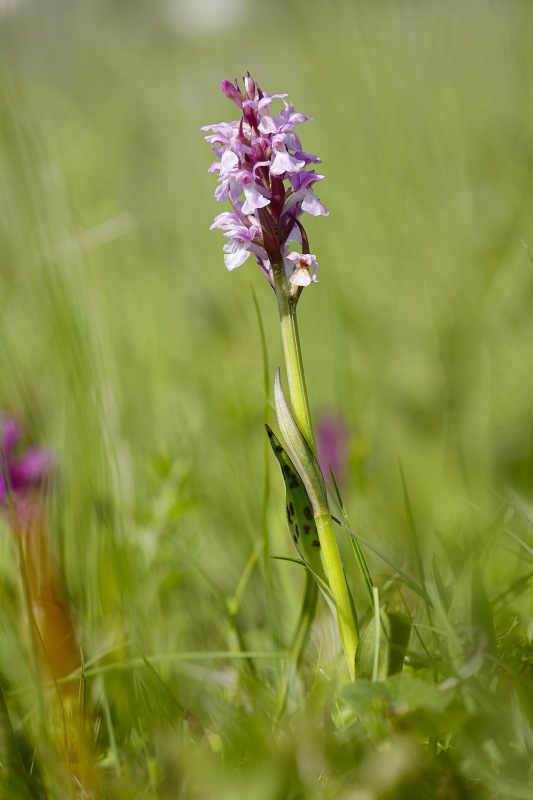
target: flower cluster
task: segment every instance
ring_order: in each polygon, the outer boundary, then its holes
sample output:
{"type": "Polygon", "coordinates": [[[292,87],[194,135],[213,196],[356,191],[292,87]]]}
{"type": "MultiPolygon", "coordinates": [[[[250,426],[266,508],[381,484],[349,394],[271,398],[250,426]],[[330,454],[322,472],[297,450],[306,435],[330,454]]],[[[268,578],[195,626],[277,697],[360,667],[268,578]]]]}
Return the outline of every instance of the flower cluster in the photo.
{"type": "Polygon", "coordinates": [[[219,202],[230,201],[233,210],[223,212],[216,217],[210,229],[221,228],[229,241],[224,247],[226,268],[230,271],[243,264],[252,252],[263,273],[274,288],[273,267],[283,266],[294,291],[317,281],[318,265],[315,256],[310,254],[307,236],[300,219],[303,212],[315,216],[329,214],[314,192],[313,185],[324,178],[309,166],[321,162],[317,156],[303,152],[295,127],[311,118],[295,111],[286,94],[270,95],[263,93],[248,74],[244,80],[245,92],[241,91],[238,82],[222,81],[222,91],[241,109],[242,117],[236,121],[205,126],[201,130],[213,132],[205,138],[218,157],[208,171],[218,174],[218,186],[214,196],[219,202]],[[276,117],[272,109],[275,99],[281,99],[284,106],[276,117]],[[300,243],[302,252],[289,252],[291,242],[300,243]]]}

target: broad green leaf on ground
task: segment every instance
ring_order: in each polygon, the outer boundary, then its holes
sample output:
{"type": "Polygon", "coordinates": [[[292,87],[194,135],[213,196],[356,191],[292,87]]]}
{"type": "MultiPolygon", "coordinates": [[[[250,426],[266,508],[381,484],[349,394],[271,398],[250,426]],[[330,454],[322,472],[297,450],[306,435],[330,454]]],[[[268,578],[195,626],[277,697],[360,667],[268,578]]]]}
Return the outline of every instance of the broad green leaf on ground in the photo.
{"type": "Polygon", "coordinates": [[[386,681],[385,686],[394,708],[412,711],[421,708],[435,712],[444,711],[455,697],[455,688],[442,688],[437,684],[427,682],[406,673],[399,673],[392,676],[386,681]]]}
{"type": "Polygon", "coordinates": [[[359,716],[364,715],[370,706],[386,704],[394,711],[404,713],[422,708],[435,712],[444,711],[454,699],[456,693],[454,688],[441,689],[438,684],[430,683],[405,673],[399,673],[384,681],[376,682],[361,678],[343,688],[342,693],[344,699],[353,711],[359,716]]]}
{"type": "Polygon", "coordinates": [[[462,706],[448,710],[456,695],[454,688],[443,689],[438,686],[404,673],[399,673],[384,681],[373,682],[366,679],[359,679],[343,688],[342,695],[348,707],[365,729],[381,735],[394,729],[415,731],[423,735],[442,735],[449,731],[456,730],[473,719],[462,706]]]}

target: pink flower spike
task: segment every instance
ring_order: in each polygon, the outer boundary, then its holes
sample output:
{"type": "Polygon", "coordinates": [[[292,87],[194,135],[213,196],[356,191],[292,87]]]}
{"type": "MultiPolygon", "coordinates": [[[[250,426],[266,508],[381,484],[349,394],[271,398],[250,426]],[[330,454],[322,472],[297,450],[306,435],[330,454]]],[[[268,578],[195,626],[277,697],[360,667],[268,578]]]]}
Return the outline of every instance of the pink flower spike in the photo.
{"type": "MultiPolygon", "coordinates": [[[[219,177],[215,197],[219,202],[228,200],[233,210],[217,217],[210,228],[220,228],[228,241],[223,249],[226,268],[233,270],[246,261],[251,253],[275,292],[274,273],[283,256],[287,278],[295,286],[305,286],[317,281],[318,266],[309,253],[308,237],[300,219],[305,212],[312,216],[327,215],[327,210],[313,192],[313,184],[323,178],[308,167],[321,159],[304,151],[294,127],[312,118],[297,112],[285,93],[270,95],[262,91],[248,72],[241,91],[238,81],[222,81],[222,91],[242,112],[239,120],[205,126],[202,130],[210,132],[205,138],[211,146],[217,158],[208,169],[219,177]],[[289,242],[298,242],[296,246],[304,255],[289,255],[289,242]],[[274,100],[283,102],[277,117],[273,114],[274,100]]],[[[293,292],[296,301],[300,293],[293,292]]]]}

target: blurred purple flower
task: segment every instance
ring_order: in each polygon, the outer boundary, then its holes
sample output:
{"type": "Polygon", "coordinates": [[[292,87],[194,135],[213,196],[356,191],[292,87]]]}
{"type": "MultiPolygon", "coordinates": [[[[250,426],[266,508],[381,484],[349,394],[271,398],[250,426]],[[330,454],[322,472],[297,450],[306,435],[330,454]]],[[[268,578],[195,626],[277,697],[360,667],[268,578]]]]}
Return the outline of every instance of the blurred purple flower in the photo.
{"type": "Polygon", "coordinates": [[[36,446],[28,449],[20,454],[15,453],[15,447],[22,434],[20,426],[16,419],[12,417],[4,417],[0,422],[0,461],[1,465],[0,474],[0,504],[5,503],[10,490],[17,499],[22,499],[32,490],[40,488],[49,476],[53,466],[53,458],[50,451],[36,446]],[[5,477],[7,477],[8,485],[6,488],[5,477]]]}
{"type": "Polygon", "coordinates": [[[316,429],[317,446],[320,465],[324,476],[330,476],[330,463],[337,482],[341,483],[346,473],[349,438],[349,430],[345,422],[338,416],[330,412],[322,415],[316,429]]]}
{"type": "Polygon", "coordinates": [[[241,265],[253,254],[262,272],[274,288],[272,264],[283,266],[295,292],[317,280],[318,265],[315,256],[310,255],[307,236],[300,220],[302,213],[328,216],[328,211],[313,192],[313,185],[324,178],[306,167],[320,161],[318,157],[304,152],[294,127],[312,118],[296,112],[285,94],[264,94],[249,75],[244,79],[245,90],[224,79],[221,90],[242,112],[241,120],[204,126],[201,130],[213,132],[205,137],[218,158],[207,171],[218,174],[219,185],[214,194],[218,202],[230,201],[233,211],[218,214],[211,228],[221,228],[230,240],[224,247],[226,268],[230,271],[241,265]],[[289,241],[301,242],[302,253],[289,253],[289,241]],[[275,99],[283,101],[284,107],[275,117],[272,108],[275,99]]]}

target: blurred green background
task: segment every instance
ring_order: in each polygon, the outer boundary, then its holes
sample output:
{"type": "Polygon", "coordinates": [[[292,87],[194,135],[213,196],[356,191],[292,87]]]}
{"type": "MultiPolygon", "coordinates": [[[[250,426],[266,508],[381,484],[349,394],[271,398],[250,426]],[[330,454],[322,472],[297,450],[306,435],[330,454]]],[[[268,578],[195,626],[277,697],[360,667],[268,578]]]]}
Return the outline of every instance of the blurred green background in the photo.
{"type": "MultiPolygon", "coordinates": [[[[30,437],[54,448],[60,468],[51,514],[57,552],[90,656],[139,640],[148,653],[230,649],[233,644],[210,581],[229,598],[260,538],[264,455],[264,401],[261,345],[250,285],[257,293],[266,331],[272,379],[282,356],[275,297],[251,259],[231,275],[224,269],[221,234],[208,228],[217,212],[211,152],[199,129],[203,125],[234,118],[234,108],[220,91],[221,80],[250,72],[266,92],[287,92],[296,109],[315,118],[299,130],[305,149],[320,156],[325,180],[317,190],[331,216],[308,220],[309,243],[320,264],[320,283],[307,289],[300,303],[300,328],[311,404],[317,420],[324,412],[342,416],[350,426],[349,463],[341,489],[357,528],[407,568],[411,567],[397,458],[403,463],[423,548],[430,552],[433,532],[462,524],[483,527],[503,496],[514,498],[528,514],[532,488],[531,441],[533,382],[533,266],[520,240],[533,247],[531,195],[533,123],[533,5],[526,0],[304,2],[300,0],[180,0],[0,1],[0,405],[24,419],[30,437]]],[[[18,668],[15,554],[7,536],[0,543],[4,615],[0,635],[10,681],[18,668]]],[[[253,573],[240,611],[251,648],[268,648],[263,566],[253,573]]],[[[301,576],[287,564],[273,563],[283,639],[291,631],[298,607],[301,576]]],[[[284,522],[281,482],[272,462],[271,552],[293,555],[284,522]]],[[[185,703],[216,717],[216,702],[183,665],[179,686],[185,703]]],[[[516,552],[507,540],[491,569],[492,586],[520,574],[516,552]]]]}

